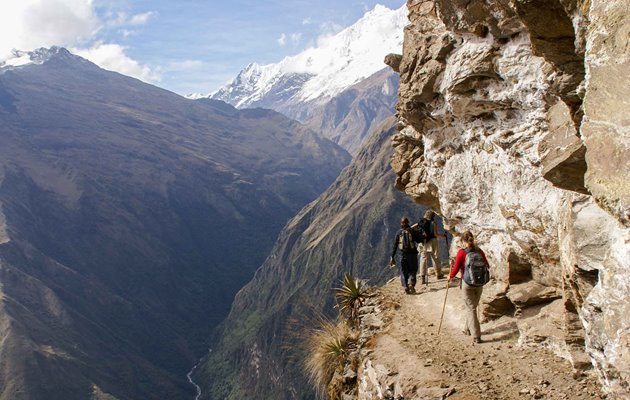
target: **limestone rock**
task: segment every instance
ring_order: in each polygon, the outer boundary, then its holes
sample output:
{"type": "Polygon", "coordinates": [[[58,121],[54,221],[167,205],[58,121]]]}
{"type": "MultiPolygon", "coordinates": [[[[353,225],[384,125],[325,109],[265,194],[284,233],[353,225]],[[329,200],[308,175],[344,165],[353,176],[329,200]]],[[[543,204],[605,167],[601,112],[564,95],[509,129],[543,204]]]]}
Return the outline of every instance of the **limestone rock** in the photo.
{"type": "Polygon", "coordinates": [[[589,23],[586,36],[587,48],[585,57],[586,69],[584,108],[584,122],[580,130],[587,150],[586,157],[589,167],[586,177],[586,185],[603,207],[614,215],[626,225],[630,226],[630,186],[627,181],[630,174],[630,164],[628,160],[628,149],[630,145],[630,99],[628,95],[630,88],[630,81],[626,78],[630,72],[630,40],[627,35],[630,30],[630,0],[592,0],[589,12],[589,23]]]}
{"type": "Polygon", "coordinates": [[[548,303],[556,299],[561,298],[561,293],[556,288],[544,286],[534,281],[531,281],[526,283],[510,286],[506,296],[517,308],[524,308],[539,304],[548,303]]]}
{"type": "Polygon", "coordinates": [[[389,66],[396,72],[400,72],[400,63],[402,59],[402,55],[396,54],[387,54],[389,55],[385,56],[384,63],[389,66]]]}
{"type": "Polygon", "coordinates": [[[584,184],[584,175],[587,169],[585,158],[585,148],[575,129],[568,106],[563,102],[558,102],[550,107],[548,114],[549,134],[539,143],[539,151],[541,152],[543,168],[543,177],[551,182],[557,187],[582,193],[588,194],[584,184]]]}
{"type": "Polygon", "coordinates": [[[518,309],[542,309],[535,303],[554,301],[554,319],[557,329],[547,332],[536,322],[526,328],[529,337],[538,337],[562,350],[577,365],[584,365],[584,354],[588,354],[609,391],[618,396],[630,396],[630,309],[630,274],[630,171],[629,86],[630,56],[628,35],[630,0],[578,0],[488,1],[416,0],[407,2],[410,14],[400,65],[400,86],[397,113],[402,128],[392,138],[393,151],[392,166],[397,175],[396,186],[415,200],[439,211],[453,234],[471,230],[490,261],[494,282],[485,289],[482,308],[485,319],[493,319],[518,309]]]}

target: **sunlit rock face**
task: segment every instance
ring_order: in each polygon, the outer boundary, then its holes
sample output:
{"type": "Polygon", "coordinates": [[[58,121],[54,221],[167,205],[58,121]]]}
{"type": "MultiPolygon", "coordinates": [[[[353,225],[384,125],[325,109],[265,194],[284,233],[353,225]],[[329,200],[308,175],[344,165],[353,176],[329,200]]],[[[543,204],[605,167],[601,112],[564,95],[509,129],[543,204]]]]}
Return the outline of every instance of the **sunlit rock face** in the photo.
{"type": "Polygon", "coordinates": [[[519,318],[524,309],[543,306],[561,297],[562,337],[546,336],[529,327],[521,332],[521,342],[548,345],[571,360],[578,369],[592,364],[610,392],[627,397],[630,377],[630,231],[629,208],[630,177],[629,88],[628,77],[630,0],[553,0],[545,1],[417,0],[407,2],[410,14],[400,66],[399,131],[393,138],[394,154],[392,165],[397,174],[396,186],[417,201],[440,210],[453,234],[471,230],[491,260],[495,281],[484,292],[484,318],[496,318],[507,314],[519,318]]]}

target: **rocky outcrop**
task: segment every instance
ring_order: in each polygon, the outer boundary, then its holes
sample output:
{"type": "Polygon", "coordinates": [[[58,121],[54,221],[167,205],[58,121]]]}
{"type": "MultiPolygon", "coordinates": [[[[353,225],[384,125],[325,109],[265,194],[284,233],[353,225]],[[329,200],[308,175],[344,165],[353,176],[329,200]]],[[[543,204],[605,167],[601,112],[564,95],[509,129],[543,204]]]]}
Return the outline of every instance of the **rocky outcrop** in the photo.
{"type": "MultiPolygon", "coordinates": [[[[548,307],[545,312],[554,313],[564,323],[554,342],[562,344],[560,352],[574,361],[574,366],[583,366],[579,354],[586,352],[608,391],[619,396],[630,396],[630,315],[629,311],[630,225],[628,215],[630,179],[627,80],[617,78],[628,74],[629,0],[480,1],[408,0],[411,24],[406,28],[403,53],[399,68],[401,80],[397,109],[401,125],[392,142],[396,152],[391,163],[397,174],[396,186],[417,201],[439,209],[449,229],[457,235],[470,228],[490,258],[496,282],[484,292],[485,318],[492,318],[550,304],[560,296],[561,307],[548,307]]],[[[520,331],[525,336],[538,336],[535,326],[520,331]]]]}
{"type": "Polygon", "coordinates": [[[628,116],[630,101],[628,94],[629,82],[625,78],[630,70],[630,40],[627,35],[630,28],[630,0],[607,1],[592,0],[587,15],[590,22],[585,30],[586,51],[585,55],[586,77],[584,84],[584,121],[579,130],[587,150],[586,158],[589,168],[586,174],[586,185],[601,206],[628,226],[630,222],[630,186],[627,181],[630,174],[630,164],[628,160],[628,148],[630,140],[630,122],[628,116]]]}

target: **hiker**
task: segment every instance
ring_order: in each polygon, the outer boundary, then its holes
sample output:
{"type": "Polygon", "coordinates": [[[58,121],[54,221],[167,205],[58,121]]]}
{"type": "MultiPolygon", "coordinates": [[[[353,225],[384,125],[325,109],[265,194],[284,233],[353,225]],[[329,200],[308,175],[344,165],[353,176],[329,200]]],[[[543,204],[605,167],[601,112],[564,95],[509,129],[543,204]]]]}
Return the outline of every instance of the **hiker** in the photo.
{"type": "Polygon", "coordinates": [[[465,231],[461,239],[462,247],[458,252],[453,266],[448,279],[448,284],[461,271],[462,275],[464,300],[467,310],[467,315],[465,327],[463,333],[467,335],[472,335],[474,343],[481,343],[481,333],[480,326],[477,314],[477,309],[483,290],[483,285],[489,281],[489,264],[484,253],[475,243],[473,235],[470,231],[465,231]]]}
{"type": "Polygon", "coordinates": [[[441,270],[438,237],[446,237],[446,235],[438,233],[437,224],[435,221],[435,212],[432,210],[427,210],[424,215],[424,216],[418,223],[413,225],[412,228],[416,228],[423,234],[424,240],[420,242],[418,248],[421,254],[420,261],[420,270],[422,278],[422,284],[428,284],[428,279],[427,275],[428,271],[427,258],[430,256],[437,279],[443,279],[444,277],[441,270]]]}
{"type": "Polygon", "coordinates": [[[418,232],[409,226],[409,219],[403,216],[400,221],[400,230],[396,235],[393,249],[390,261],[390,266],[396,266],[395,257],[397,250],[401,250],[400,270],[401,282],[406,294],[411,294],[415,293],[416,277],[418,269],[418,265],[417,256],[418,252],[416,246],[417,243],[420,238],[418,232]]]}

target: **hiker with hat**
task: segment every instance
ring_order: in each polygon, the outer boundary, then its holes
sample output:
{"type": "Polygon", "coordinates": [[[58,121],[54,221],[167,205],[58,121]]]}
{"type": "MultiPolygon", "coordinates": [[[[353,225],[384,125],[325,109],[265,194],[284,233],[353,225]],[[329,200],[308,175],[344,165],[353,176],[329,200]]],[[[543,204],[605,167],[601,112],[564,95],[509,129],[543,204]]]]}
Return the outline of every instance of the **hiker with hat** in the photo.
{"type": "Polygon", "coordinates": [[[421,239],[417,230],[410,228],[408,217],[403,217],[399,220],[401,229],[396,233],[393,249],[390,260],[390,266],[395,266],[396,262],[395,257],[398,250],[401,250],[400,270],[401,282],[406,294],[411,294],[415,293],[416,277],[418,271],[417,248],[417,242],[421,239]]]}
{"type": "Polygon", "coordinates": [[[418,229],[423,237],[423,241],[419,242],[418,249],[420,253],[420,271],[422,278],[422,284],[428,284],[428,270],[427,259],[430,257],[437,279],[443,279],[444,277],[441,270],[438,237],[442,237],[446,238],[446,235],[438,232],[438,227],[435,221],[435,212],[432,210],[427,210],[424,215],[424,216],[418,223],[413,225],[412,228],[418,229]]]}
{"type": "Polygon", "coordinates": [[[448,284],[460,271],[463,282],[463,288],[464,302],[466,306],[467,312],[466,322],[463,334],[472,335],[474,343],[481,343],[481,334],[480,325],[477,314],[477,309],[483,290],[483,286],[490,280],[489,269],[489,264],[484,253],[475,243],[473,235],[470,231],[465,231],[461,238],[462,247],[457,254],[448,279],[448,284]]]}

